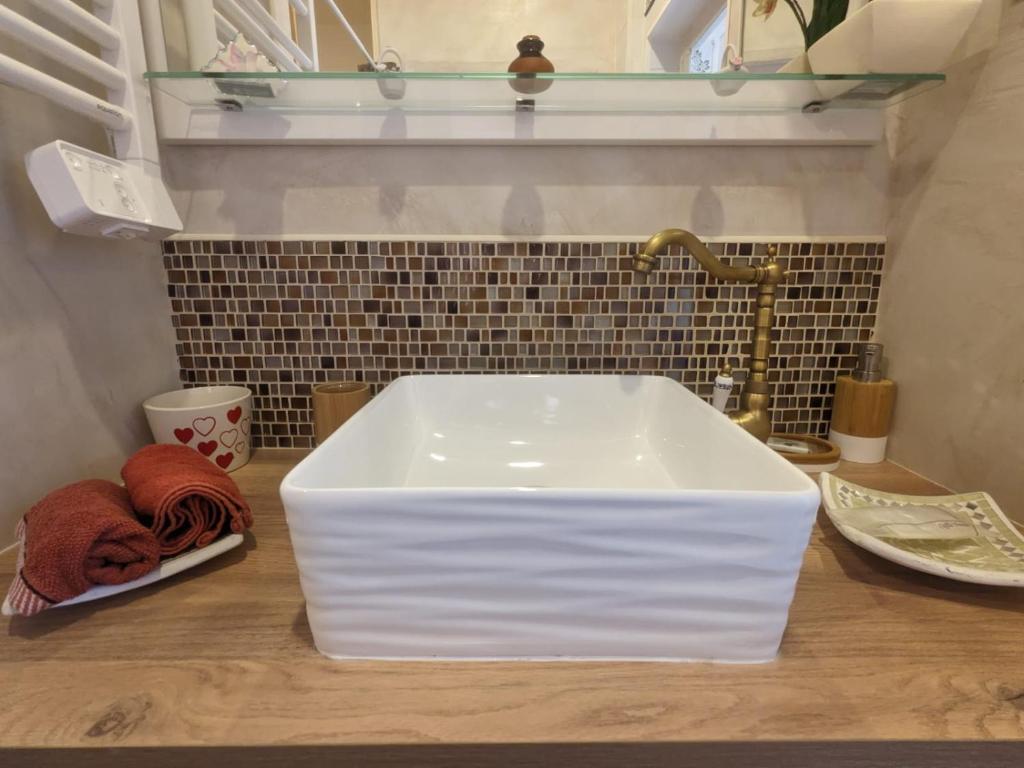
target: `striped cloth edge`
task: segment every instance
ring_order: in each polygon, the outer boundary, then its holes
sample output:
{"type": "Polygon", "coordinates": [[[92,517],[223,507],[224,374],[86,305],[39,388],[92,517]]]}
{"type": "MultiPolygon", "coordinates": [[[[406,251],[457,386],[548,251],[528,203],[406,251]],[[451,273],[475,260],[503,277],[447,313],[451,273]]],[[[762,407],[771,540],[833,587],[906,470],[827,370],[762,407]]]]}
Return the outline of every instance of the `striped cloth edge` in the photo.
{"type": "Polygon", "coordinates": [[[22,575],[24,563],[26,527],[24,517],[19,522],[16,529],[16,536],[18,548],[15,577],[0,610],[3,615],[10,616],[17,615],[32,616],[53,605],[42,598],[29,587],[22,575]]]}

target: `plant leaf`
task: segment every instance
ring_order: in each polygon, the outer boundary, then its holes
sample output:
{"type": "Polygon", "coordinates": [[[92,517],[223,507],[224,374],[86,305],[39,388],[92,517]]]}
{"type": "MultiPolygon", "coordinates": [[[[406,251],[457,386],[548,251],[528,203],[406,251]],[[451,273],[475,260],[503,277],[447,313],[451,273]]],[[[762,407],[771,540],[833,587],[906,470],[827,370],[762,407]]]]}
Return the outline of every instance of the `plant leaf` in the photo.
{"type": "Polygon", "coordinates": [[[808,24],[806,43],[808,48],[826,34],[845,20],[849,5],[849,0],[815,0],[812,16],[808,24]]]}

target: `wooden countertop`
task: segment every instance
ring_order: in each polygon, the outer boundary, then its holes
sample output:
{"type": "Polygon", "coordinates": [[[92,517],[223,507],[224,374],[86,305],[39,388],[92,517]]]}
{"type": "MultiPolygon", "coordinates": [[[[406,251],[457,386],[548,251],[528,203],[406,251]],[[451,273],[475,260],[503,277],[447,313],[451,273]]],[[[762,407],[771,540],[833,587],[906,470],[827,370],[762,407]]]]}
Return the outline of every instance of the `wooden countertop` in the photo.
{"type": "MultiPolygon", "coordinates": [[[[255,765],[286,760],[347,757],[355,765],[570,765],[690,765],[750,765],[751,755],[778,764],[883,765],[1001,765],[1004,757],[1024,765],[1024,696],[1024,591],[962,584],[912,572],[852,547],[821,517],[808,550],[779,660],[765,665],[601,663],[409,663],[339,662],[320,657],[313,646],[277,489],[283,475],[303,454],[263,451],[234,476],[255,507],[255,534],[240,548],[170,580],[128,594],[27,618],[6,619],[0,637],[0,748],[199,747],[189,761],[255,765]],[[888,740],[934,744],[882,744],[888,740]]],[[[868,486],[909,493],[940,493],[943,489],[893,464],[870,467],[845,464],[838,474],[868,486]]],[[[91,749],[75,753],[81,764],[105,764],[134,752],[91,749]]],[[[65,757],[68,752],[0,752],[1,764],[65,757]]],[[[148,765],[173,764],[182,752],[146,751],[148,765]]],[[[6,588],[14,568],[13,552],[0,559],[0,580],[6,588]]]]}

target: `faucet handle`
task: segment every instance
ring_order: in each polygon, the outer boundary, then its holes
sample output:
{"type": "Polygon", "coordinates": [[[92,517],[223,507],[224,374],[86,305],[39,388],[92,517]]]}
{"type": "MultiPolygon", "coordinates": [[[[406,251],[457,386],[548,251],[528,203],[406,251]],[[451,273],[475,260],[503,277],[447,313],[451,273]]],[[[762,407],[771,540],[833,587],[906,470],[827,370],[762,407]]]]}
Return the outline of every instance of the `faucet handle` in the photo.
{"type": "Polygon", "coordinates": [[[778,248],[774,245],[767,245],[767,258],[758,269],[760,273],[759,282],[764,282],[776,285],[788,282],[791,276],[790,272],[782,267],[776,260],[778,253],[778,248]]]}

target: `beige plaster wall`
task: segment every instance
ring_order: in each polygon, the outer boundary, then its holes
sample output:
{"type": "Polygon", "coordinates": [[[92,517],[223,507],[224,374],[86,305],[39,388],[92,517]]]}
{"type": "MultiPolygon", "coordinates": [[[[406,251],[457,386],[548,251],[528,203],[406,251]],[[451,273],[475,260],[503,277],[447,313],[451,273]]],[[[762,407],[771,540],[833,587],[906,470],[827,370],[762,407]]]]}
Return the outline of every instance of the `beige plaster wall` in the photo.
{"type": "Polygon", "coordinates": [[[687,227],[707,236],[813,235],[832,236],[879,236],[884,233],[888,160],[885,148],[674,147],[165,147],[166,176],[189,234],[301,236],[328,234],[412,235],[629,236],[650,233],[670,225],[687,227]]]}
{"type": "Polygon", "coordinates": [[[615,72],[624,70],[627,42],[625,36],[628,3],[619,0],[486,0],[376,0],[377,25],[376,36],[381,47],[394,47],[401,54],[407,71],[503,71],[517,55],[516,42],[527,34],[538,34],[546,44],[544,52],[561,72],[615,72]]]}
{"type": "MultiPolygon", "coordinates": [[[[123,243],[61,234],[50,222],[24,172],[23,154],[58,137],[98,151],[106,151],[105,135],[89,123],[36,97],[0,85],[0,426],[0,549],[12,542],[16,521],[31,503],[52,488],[87,476],[116,478],[124,457],[150,439],[139,404],[145,397],[177,386],[177,367],[159,244],[123,243]]],[[[0,38],[0,52],[27,60],[32,58],[0,38]]]]}
{"type": "Polygon", "coordinates": [[[890,376],[900,385],[890,457],[957,490],[989,490],[1007,513],[1024,522],[1024,250],[1020,230],[1024,194],[1024,2],[1007,3],[995,49],[966,59],[950,71],[947,86],[906,103],[892,119],[894,162],[889,229],[889,268],[882,293],[881,340],[886,342],[890,376]]]}

